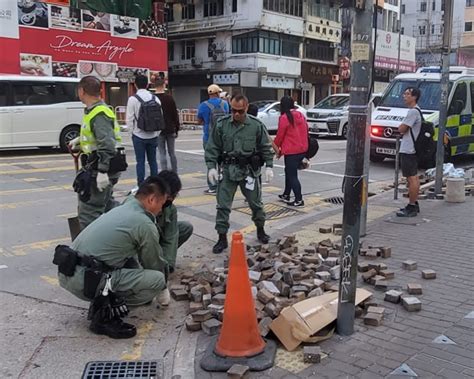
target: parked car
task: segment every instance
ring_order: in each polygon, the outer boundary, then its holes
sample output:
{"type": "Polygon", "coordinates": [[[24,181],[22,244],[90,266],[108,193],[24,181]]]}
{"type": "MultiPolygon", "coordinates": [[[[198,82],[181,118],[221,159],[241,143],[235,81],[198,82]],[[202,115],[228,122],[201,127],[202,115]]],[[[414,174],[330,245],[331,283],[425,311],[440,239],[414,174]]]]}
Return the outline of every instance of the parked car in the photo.
{"type": "Polygon", "coordinates": [[[322,100],[313,107],[307,111],[307,116],[310,134],[321,135],[340,136],[344,138],[347,138],[348,122],[348,116],[349,94],[334,94],[336,95],[331,95],[322,100]]]}
{"type": "MultiPolygon", "coordinates": [[[[270,134],[276,134],[278,127],[278,122],[280,115],[280,101],[275,101],[270,102],[268,101],[256,101],[251,104],[256,104],[259,109],[257,117],[264,123],[267,129],[270,134]]],[[[296,105],[298,111],[302,113],[306,116],[306,109],[298,105],[296,105]]]]}

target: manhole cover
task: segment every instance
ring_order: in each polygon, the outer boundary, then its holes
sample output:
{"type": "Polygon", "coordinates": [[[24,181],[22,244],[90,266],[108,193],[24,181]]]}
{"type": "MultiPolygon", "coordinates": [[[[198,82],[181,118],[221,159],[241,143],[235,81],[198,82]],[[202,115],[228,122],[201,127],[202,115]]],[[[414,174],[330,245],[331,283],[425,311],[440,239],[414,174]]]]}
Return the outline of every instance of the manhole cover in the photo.
{"type": "Polygon", "coordinates": [[[163,377],[163,361],[96,361],[87,363],[82,378],[85,379],[97,379],[120,378],[160,379],[163,377]]]}
{"type": "Polygon", "coordinates": [[[343,205],[344,203],[344,197],[342,196],[332,196],[334,197],[329,197],[322,200],[325,202],[330,203],[336,205],[343,205]]]}
{"type": "MultiPolygon", "coordinates": [[[[276,219],[293,216],[301,213],[295,209],[293,209],[276,204],[272,203],[264,204],[264,210],[266,214],[266,220],[272,219],[276,219]]],[[[253,213],[249,207],[240,207],[238,208],[234,208],[235,211],[237,211],[250,215],[253,213]]]]}

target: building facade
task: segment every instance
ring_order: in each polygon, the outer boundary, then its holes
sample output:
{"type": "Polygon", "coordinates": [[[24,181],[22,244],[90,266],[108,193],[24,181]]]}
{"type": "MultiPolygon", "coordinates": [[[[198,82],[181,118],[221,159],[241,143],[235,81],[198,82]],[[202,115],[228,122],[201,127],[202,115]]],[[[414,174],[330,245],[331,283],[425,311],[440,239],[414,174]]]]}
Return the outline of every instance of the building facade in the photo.
{"type": "MultiPolygon", "coordinates": [[[[402,0],[401,9],[401,18],[402,34],[416,38],[416,62],[418,67],[441,64],[441,50],[443,38],[444,26],[444,0],[402,0]]],[[[451,64],[457,64],[457,51],[461,44],[465,25],[464,21],[466,5],[470,0],[454,0],[451,47],[452,53],[450,59],[451,64]]]]}
{"type": "Polygon", "coordinates": [[[466,0],[466,5],[464,15],[464,26],[463,33],[461,38],[460,47],[458,50],[457,55],[458,64],[464,66],[470,67],[474,67],[474,0],[466,0]]]}
{"type": "Polygon", "coordinates": [[[206,88],[211,83],[219,84],[226,92],[242,92],[252,101],[259,100],[278,99],[285,94],[291,95],[304,106],[312,106],[314,102],[328,94],[332,74],[337,72],[338,48],[341,36],[341,25],[337,1],[319,0],[196,0],[192,2],[169,3],[168,22],[168,51],[170,86],[180,108],[194,108],[207,97],[206,88]]]}

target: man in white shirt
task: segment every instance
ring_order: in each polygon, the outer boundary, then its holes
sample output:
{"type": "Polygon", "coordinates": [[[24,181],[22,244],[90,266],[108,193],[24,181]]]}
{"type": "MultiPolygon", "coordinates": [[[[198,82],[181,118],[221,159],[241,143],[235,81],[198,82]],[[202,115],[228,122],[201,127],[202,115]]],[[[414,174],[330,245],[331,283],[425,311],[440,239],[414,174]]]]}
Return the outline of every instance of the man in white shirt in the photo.
{"type": "Polygon", "coordinates": [[[397,212],[397,216],[402,217],[415,217],[419,212],[418,196],[420,185],[418,174],[418,160],[416,154],[415,146],[414,142],[420,133],[422,120],[421,115],[421,110],[416,106],[421,94],[419,89],[410,87],[406,89],[403,95],[404,101],[409,109],[407,115],[398,129],[402,136],[400,147],[400,155],[401,167],[403,176],[407,178],[409,197],[409,204],[404,208],[397,212]]]}
{"type": "Polygon", "coordinates": [[[135,86],[137,90],[136,95],[132,96],[128,99],[126,117],[128,127],[132,134],[132,138],[136,159],[136,165],[137,183],[138,187],[145,179],[145,156],[147,158],[150,170],[150,175],[158,175],[158,166],[156,153],[158,142],[158,131],[147,132],[138,128],[137,123],[141,102],[135,97],[137,96],[145,102],[146,102],[154,98],[157,103],[161,105],[160,101],[157,97],[147,90],[148,84],[148,77],[139,74],[135,79],[135,86]]]}

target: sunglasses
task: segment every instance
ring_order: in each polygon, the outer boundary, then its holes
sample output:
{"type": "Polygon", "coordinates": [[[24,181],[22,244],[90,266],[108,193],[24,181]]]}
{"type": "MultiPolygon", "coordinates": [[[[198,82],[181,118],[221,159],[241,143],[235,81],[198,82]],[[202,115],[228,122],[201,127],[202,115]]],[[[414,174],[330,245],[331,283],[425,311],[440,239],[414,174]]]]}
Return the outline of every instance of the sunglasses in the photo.
{"type": "Polygon", "coordinates": [[[231,108],[231,112],[233,113],[244,114],[246,111],[246,109],[239,109],[231,108]]]}

